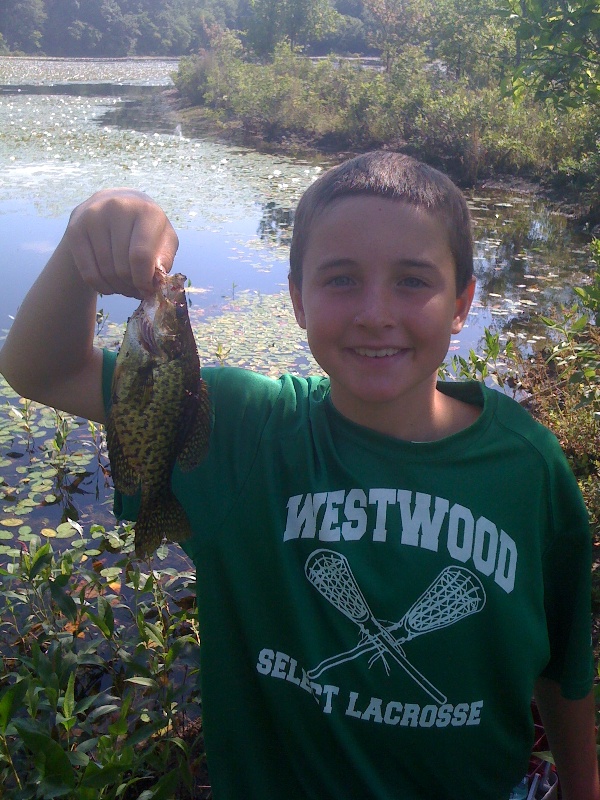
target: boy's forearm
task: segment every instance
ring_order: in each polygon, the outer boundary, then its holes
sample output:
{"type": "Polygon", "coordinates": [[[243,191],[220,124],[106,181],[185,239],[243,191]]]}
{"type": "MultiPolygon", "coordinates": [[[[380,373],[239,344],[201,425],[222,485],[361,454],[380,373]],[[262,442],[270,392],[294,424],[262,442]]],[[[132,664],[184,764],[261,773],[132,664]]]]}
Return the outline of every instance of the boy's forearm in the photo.
{"type": "Polygon", "coordinates": [[[89,392],[91,372],[98,374],[99,356],[93,349],[97,292],[83,281],[65,244],[61,242],[22,303],[0,353],[0,371],[19,394],[46,404],[102,421],[103,411],[98,402],[99,393],[89,392]]]}
{"type": "Polygon", "coordinates": [[[563,800],[600,800],[600,785],[598,775],[598,766],[595,736],[595,709],[593,692],[581,700],[568,700],[562,697],[559,685],[555,682],[541,677],[536,684],[535,695],[550,746],[557,768],[561,786],[563,800]]]}

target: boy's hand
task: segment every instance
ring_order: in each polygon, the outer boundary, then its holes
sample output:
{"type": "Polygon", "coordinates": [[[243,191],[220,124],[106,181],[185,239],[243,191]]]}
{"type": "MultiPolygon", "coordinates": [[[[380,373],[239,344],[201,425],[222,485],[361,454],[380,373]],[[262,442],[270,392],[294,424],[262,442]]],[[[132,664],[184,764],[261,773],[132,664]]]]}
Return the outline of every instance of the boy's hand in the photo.
{"type": "Polygon", "coordinates": [[[163,211],[150,197],[139,191],[124,188],[98,191],[73,211],[60,247],[66,247],[74,265],[85,282],[102,294],[118,294],[139,298],[153,294],[153,280],[156,269],[170,271],[178,245],[178,239],[174,229],[163,211]]]}

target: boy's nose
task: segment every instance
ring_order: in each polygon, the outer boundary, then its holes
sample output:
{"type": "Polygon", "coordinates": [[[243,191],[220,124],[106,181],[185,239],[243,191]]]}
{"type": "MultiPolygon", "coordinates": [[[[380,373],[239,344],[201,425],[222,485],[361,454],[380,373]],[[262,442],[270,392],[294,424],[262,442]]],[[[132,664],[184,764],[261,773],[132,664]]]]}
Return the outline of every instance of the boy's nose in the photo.
{"type": "Polygon", "coordinates": [[[361,305],[354,319],[355,324],[363,327],[380,328],[394,326],[396,321],[390,300],[389,293],[384,290],[374,290],[367,293],[363,296],[361,305]]]}

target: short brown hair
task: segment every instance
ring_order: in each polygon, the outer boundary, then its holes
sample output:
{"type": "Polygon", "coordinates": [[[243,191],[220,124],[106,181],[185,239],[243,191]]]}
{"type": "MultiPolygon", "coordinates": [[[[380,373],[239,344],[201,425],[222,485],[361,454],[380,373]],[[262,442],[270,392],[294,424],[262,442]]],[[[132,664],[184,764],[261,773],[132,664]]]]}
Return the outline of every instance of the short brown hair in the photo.
{"type": "Polygon", "coordinates": [[[294,225],[290,253],[290,279],[300,288],[302,284],[302,264],[314,219],[327,206],[336,200],[350,196],[363,195],[387,198],[407,203],[437,216],[445,225],[452,254],[455,262],[457,294],[461,294],[473,277],[473,245],[470,213],[464,195],[447,176],[434,168],[406,155],[388,151],[373,151],[348,160],[330,169],[311,184],[300,199],[294,218],[294,225]]]}

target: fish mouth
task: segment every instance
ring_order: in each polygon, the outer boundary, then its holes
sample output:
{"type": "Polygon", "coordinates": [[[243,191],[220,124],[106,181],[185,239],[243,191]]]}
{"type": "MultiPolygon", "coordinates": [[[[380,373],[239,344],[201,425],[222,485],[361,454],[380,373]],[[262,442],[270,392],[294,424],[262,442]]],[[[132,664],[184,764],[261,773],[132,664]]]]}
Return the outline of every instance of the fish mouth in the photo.
{"type": "Polygon", "coordinates": [[[394,348],[390,347],[384,348],[377,348],[357,347],[353,349],[358,355],[370,358],[381,358],[394,356],[401,352],[402,348],[394,348]]]}

